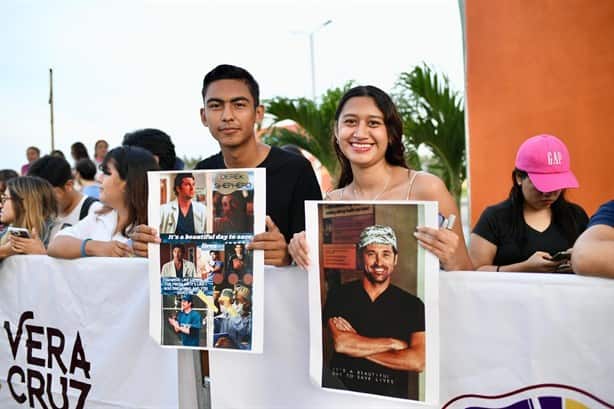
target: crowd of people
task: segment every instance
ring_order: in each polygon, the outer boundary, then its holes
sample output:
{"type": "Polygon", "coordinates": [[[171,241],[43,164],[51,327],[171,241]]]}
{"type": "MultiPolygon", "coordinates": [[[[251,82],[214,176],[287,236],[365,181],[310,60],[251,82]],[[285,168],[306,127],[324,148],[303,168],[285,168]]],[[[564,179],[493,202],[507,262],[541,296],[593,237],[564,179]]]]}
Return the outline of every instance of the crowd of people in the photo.
{"type": "MultiPolygon", "coordinates": [[[[158,230],[147,223],[147,170],[181,170],[185,166],[176,155],[170,136],[158,129],[144,129],[125,134],[121,146],[111,149],[105,140],[96,141],[92,159],[85,145],[78,141],[71,146],[72,168],[60,150],[41,157],[38,147],[27,147],[27,163],[21,169],[21,176],[9,169],[0,170],[0,189],[2,194],[0,258],[21,254],[45,254],[61,258],[97,256],[146,256],[148,243],[159,243],[158,230]]],[[[614,276],[613,264],[607,262],[614,237],[613,202],[605,203],[590,220],[583,208],[565,199],[565,189],[580,187],[570,168],[570,155],[563,141],[551,135],[539,135],[527,139],[518,149],[510,193],[507,199],[486,209],[475,226],[467,247],[459,222],[450,229],[420,226],[414,234],[420,245],[437,256],[443,269],[539,272],[576,272],[614,276]]],[[[239,67],[221,64],[206,75],[203,82],[201,120],[219,144],[220,152],[198,163],[195,169],[265,168],[267,185],[285,187],[266,191],[266,231],[256,234],[247,250],[264,250],[266,265],[287,265],[293,262],[303,267],[309,266],[309,251],[305,239],[304,201],[322,199],[317,179],[309,162],[304,157],[258,142],[254,127],[263,117],[265,108],[260,104],[258,84],[249,72],[239,67]]],[[[342,168],[337,189],[326,194],[326,200],[437,200],[441,219],[447,219],[460,212],[441,179],[426,172],[409,168],[404,159],[401,118],[389,95],[374,86],[357,86],[347,91],[338,104],[330,143],[342,168]]],[[[216,219],[217,224],[245,223],[232,215],[247,213],[243,201],[232,195],[220,198],[221,212],[216,219]]],[[[177,206],[192,204],[189,182],[194,180],[189,172],[176,180],[177,206]]],[[[169,207],[169,220],[175,212],[169,207]]]]}
{"type": "MultiPolygon", "coordinates": [[[[337,105],[329,148],[334,150],[342,171],[336,189],[326,193],[326,201],[416,200],[437,202],[441,227],[417,226],[414,235],[419,245],[436,256],[443,270],[481,270],[499,272],[579,273],[614,277],[614,200],[603,205],[591,219],[579,205],[566,200],[565,190],[580,186],[570,167],[571,159],[565,143],[553,135],[530,136],[518,149],[508,198],[487,208],[480,216],[466,245],[461,223],[447,223],[461,213],[440,177],[407,166],[402,138],[403,124],[397,108],[389,95],[375,86],[357,86],[348,90],[337,105]]],[[[72,168],[60,150],[41,157],[38,147],[26,148],[27,163],[21,168],[21,176],[11,169],[0,170],[0,260],[20,254],[45,254],[59,258],[148,256],[148,246],[162,243],[159,233],[204,233],[205,207],[195,200],[195,175],[187,170],[176,175],[173,187],[176,199],[162,206],[160,226],[148,225],[148,170],[185,170],[169,135],[157,129],[143,129],[125,134],[121,146],[110,149],[107,141],[97,140],[91,160],[83,142],[71,145],[72,168]]],[[[322,200],[320,187],[310,162],[300,155],[257,141],[255,130],[264,115],[258,84],[249,72],[237,66],[219,65],[203,79],[201,121],[219,144],[220,152],[198,163],[194,169],[264,168],[266,172],[266,230],[255,234],[251,242],[220,251],[211,249],[206,264],[187,260],[184,245],[173,245],[172,258],[163,264],[161,277],[208,277],[215,285],[214,343],[217,348],[251,349],[251,271],[247,268],[253,250],[263,250],[266,265],[310,267],[310,253],[305,234],[305,200],[322,200]]],[[[425,337],[423,301],[390,283],[398,258],[397,235],[390,226],[378,225],[365,228],[356,247],[363,271],[361,280],[330,289],[323,308],[323,326],[335,344],[328,372],[324,372],[325,381],[362,391],[371,389],[343,371],[356,365],[365,373],[380,373],[388,383],[372,393],[407,398],[407,372],[420,372],[424,369],[425,337]],[[397,307],[406,312],[401,322],[382,319],[383,312],[397,307]]],[[[214,231],[242,232],[253,219],[252,200],[237,194],[218,194],[213,197],[214,231]]],[[[194,296],[181,293],[181,311],[168,317],[168,325],[186,346],[198,346],[203,317],[193,308],[194,296]]]]}

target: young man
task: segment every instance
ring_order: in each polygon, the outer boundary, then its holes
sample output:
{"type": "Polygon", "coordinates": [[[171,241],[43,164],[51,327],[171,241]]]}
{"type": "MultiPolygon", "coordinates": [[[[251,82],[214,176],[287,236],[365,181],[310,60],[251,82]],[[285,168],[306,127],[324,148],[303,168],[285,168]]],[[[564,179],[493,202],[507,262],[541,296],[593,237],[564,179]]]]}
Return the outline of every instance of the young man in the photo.
{"type": "Polygon", "coordinates": [[[161,206],[161,212],[160,233],[189,234],[199,234],[205,232],[206,208],[203,204],[193,200],[196,194],[195,187],[195,180],[192,173],[181,173],[176,175],[174,182],[174,188],[176,199],[161,206]]]}
{"type": "Polygon", "coordinates": [[[329,292],[323,311],[324,325],[331,335],[334,345],[334,351],[323,386],[409,399],[408,372],[422,372],[425,364],[425,328],[424,305],[420,299],[390,283],[398,258],[398,252],[396,235],[390,226],[374,225],[362,230],[357,247],[364,272],[363,279],[351,282],[329,292]]]}
{"type": "Polygon", "coordinates": [[[30,166],[29,173],[30,176],[37,176],[47,180],[51,183],[59,205],[59,214],[56,226],[52,231],[51,239],[62,229],[74,225],[80,220],[102,208],[102,204],[97,200],[82,194],[74,188],[74,181],[71,169],[69,163],[64,159],[54,156],[46,155],[35,162],[30,166]]]}
{"type": "Polygon", "coordinates": [[[168,321],[174,331],[180,335],[183,346],[191,346],[195,347],[199,346],[199,334],[202,327],[202,316],[196,311],[192,310],[193,301],[193,297],[187,294],[182,296],[181,307],[181,311],[178,313],[176,318],[170,317],[169,316],[168,321]]]}
{"type": "MultiPolygon", "coordinates": [[[[266,202],[267,214],[266,223],[267,231],[254,236],[253,242],[248,245],[249,249],[261,249],[265,251],[265,264],[274,265],[287,265],[291,261],[287,249],[287,243],[294,233],[304,230],[305,225],[304,208],[304,200],[321,200],[321,192],[311,165],[306,159],[275,147],[271,147],[256,141],[255,125],[263,119],[264,107],[260,105],[258,84],[249,72],[242,68],[230,65],[219,65],[206,75],[203,82],[202,94],[204,106],[200,111],[201,120],[220,145],[221,152],[198,163],[196,169],[256,168],[265,168],[267,185],[266,202]]],[[[146,242],[156,241],[155,231],[140,226],[133,237],[135,252],[140,255],[146,255],[146,242]]]]}
{"type": "Polygon", "coordinates": [[[287,243],[294,233],[304,230],[304,200],[321,200],[321,192],[311,165],[306,159],[256,141],[255,134],[255,124],[262,121],[264,114],[264,107],[260,105],[258,85],[250,73],[239,67],[228,65],[219,65],[206,75],[203,82],[202,94],[204,106],[200,111],[202,123],[219,143],[221,152],[198,163],[195,169],[255,168],[254,167],[266,168],[267,193],[266,198],[267,216],[266,223],[268,231],[255,236],[248,248],[265,250],[265,264],[286,265],[291,261],[287,249],[287,243]]]}
{"type": "Polygon", "coordinates": [[[124,134],[122,145],[127,146],[139,146],[151,152],[157,160],[161,170],[182,170],[183,166],[177,168],[177,159],[174,145],[169,135],[160,130],[152,128],[147,128],[124,134]]]}
{"type": "Polygon", "coordinates": [[[223,267],[224,263],[219,259],[219,252],[212,249],[209,253],[210,258],[208,262],[205,266],[205,270],[209,276],[216,273],[223,273],[223,267]]]}
{"type": "Polygon", "coordinates": [[[160,276],[165,277],[192,278],[197,276],[196,272],[196,268],[193,262],[183,258],[185,252],[183,245],[174,245],[172,249],[173,259],[163,265],[160,276]]]}
{"type": "Polygon", "coordinates": [[[75,166],[75,178],[77,182],[81,187],[81,192],[85,195],[93,198],[99,200],[100,190],[101,187],[99,183],[94,180],[97,172],[96,166],[94,162],[88,158],[85,158],[78,161],[75,166]]]}

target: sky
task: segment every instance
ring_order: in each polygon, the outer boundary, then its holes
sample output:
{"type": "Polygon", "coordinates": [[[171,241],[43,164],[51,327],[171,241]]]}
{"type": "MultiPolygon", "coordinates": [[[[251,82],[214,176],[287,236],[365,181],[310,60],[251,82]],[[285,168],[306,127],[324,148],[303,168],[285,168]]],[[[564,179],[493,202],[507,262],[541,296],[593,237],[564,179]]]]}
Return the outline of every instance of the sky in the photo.
{"type": "Polygon", "coordinates": [[[307,1],[288,0],[160,1],[53,1],[3,0],[0,4],[0,113],[0,168],[18,169],[26,162],[25,151],[29,145],[38,146],[44,154],[50,152],[49,68],[53,68],[55,135],[55,147],[68,155],[72,142],[83,141],[92,156],[95,140],[105,139],[113,146],[120,145],[124,133],[143,128],[158,128],[171,135],[179,156],[206,157],[218,152],[218,146],[200,121],[202,77],[216,65],[226,63],[242,66],[252,73],[261,86],[261,98],[284,97],[312,97],[309,33],[314,32],[316,95],[352,80],[359,84],[371,84],[390,92],[399,75],[424,62],[449,78],[453,89],[463,92],[464,78],[461,23],[457,0],[345,0],[307,1]]]}

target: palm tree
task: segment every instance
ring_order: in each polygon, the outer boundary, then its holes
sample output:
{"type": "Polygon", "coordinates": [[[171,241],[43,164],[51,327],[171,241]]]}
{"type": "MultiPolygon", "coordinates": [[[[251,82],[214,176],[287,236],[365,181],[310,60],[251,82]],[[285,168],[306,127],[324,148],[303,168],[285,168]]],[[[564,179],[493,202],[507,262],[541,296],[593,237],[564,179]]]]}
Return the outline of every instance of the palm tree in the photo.
{"type": "Polygon", "coordinates": [[[462,98],[454,91],[450,89],[448,78],[444,75],[440,76],[425,64],[416,67],[410,72],[402,73],[395,87],[396,92],[395,96],[396,102],[404,122],[404,133],[406,140],[406,145],[418,148],[422,143],[431,149],[437,160],[429,167],[429,171],[439,175],[443,180],[458,204],[460,200],[462,184],[466,177],[466,151],[464,109],[462,98]]]}
{"type": "Polygon", "coordinates": [[[304,98],[293,99],[282,97],[278,97],[265,101],[266,110],[275,117],[276,122],[266,132],[263,141],[271,145],[280,146],[292,144],[313,154],[329,172],[332,178],[336,181],[338,177],[339,167],[332,143],[332,129],[334,121],[334,115],[339,101],[344,93],[352,86],[352,82],[348,82],[342,87],[330,89],[324,93],[319,104],[312,100],[304,98]],[[289,119],[297,123],[299,128],[297,132],[275,125],[280,121],[289,119]]]}

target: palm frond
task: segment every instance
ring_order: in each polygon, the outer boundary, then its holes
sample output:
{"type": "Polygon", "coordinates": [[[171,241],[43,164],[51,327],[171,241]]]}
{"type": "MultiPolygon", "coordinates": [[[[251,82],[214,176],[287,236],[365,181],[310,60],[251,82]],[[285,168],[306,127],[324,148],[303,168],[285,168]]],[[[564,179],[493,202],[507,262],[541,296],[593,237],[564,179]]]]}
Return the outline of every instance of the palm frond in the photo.
{"type": "Polygon", "coordinates": [[[460,199],[461,185],[466,176],[465,157],[466,159],[464,113],[463,102],[460,96],[450,88],[448,78],[444,75],[439,75],[431,70],[427,65],[416,66],[411,72],[402,73],[396,85],[394,96],[404,123],[404,133],[409,144],[416,146],[424,144],[430,148],[438,160],[437,164],[432,166],[430,170],[442,177],[448,188],[458,202],[460,199]]]}
{"type": "Polygon", "coordinates": [[[274,125],[263,139],[266,143],[277,146],[282,146],[286,144],[293,144],[313,154],[328,170],[335,180],[338,176],[338,165],[332,144],[332,131],[334,120],[334,114],[339,101],[344,93],[352,86],[352,82],[348,82],[344,86],[327,90],[322,96],[319,104],[312,100],[304,98],[293,99],[282,97],[277,97],[265,101],[266,111],[275,117],[276,121],[291,120],[298,124],[304,133],[296,132],[274,125]]]}

